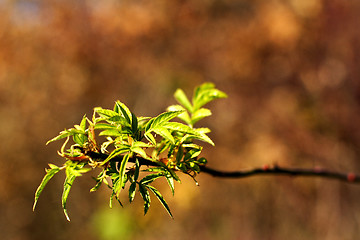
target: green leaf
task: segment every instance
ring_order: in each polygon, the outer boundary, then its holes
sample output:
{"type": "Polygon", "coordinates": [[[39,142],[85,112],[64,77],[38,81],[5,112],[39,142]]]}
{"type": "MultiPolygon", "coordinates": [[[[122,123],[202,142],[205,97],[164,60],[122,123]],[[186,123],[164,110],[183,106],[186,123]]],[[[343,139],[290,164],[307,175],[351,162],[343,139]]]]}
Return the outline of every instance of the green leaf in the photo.
{"type": "Polygon", "coordinates": [[[85,114],[82,119],[81,123],[80,124],[80,129],[84,131],[86,130],[86,123],[87,121],[86,114],[85,114]]]}
{"type": "Polygon", "coordinates": [[[173,131],[196,135],[199,133],[195,131],[195,130],[188,126],[178,122],[168,122],[163,125],[164,129],[165,128],[173,131]]]}
{"type": "Polygon", "coordinates": [[[174,94],[174,98],[182,105],[191,113],[192,113],[193,109],[193,107],[186,95],[183,91],[182,89],[177,89],[175,93],[174,94]]]}
{"type": "Polygon", "coordinates": [[[39,186],[36,191],[35,196],[35,198],[33,206],[33,211],[34,211],[39,198],[42,192],[46,185],[53,176],[61,170],[60,168],[52,164],[49,164],[50,168],[51,169],[46,169],[46,174],[43,178],[39,186]]]}
{"type": "Polygon", "coordinates": [[[109,208],[112,208],[113,206],[112,201],[113,203],[113,199],[114,197],[122,208],[123,206],[123,205],[118,197],[117,197],[115,192],[113,190],[112,193],[110,197],[109,206],[109,208]]]}
{"type": "Polygon", "coordinates": [[[61,132],[59,132],[61,133],[57,136],[48,141],[46,144],[47,145],[52,142],[65,138],[72,135],[72,133],[66,130],[65,130],[61,132]]]}
{"type": "Polygon", "coordinates": [[[195,138],[202,141],[206,142],[212,145],[213,146],[215,146],[214,142],[205,134],[201,133],[198,135],[194,135],[194,139],[195,138]]]}
{"type": "Polygon", "coordinates": [[[121,111],[122,116],[124,116],[128,124],[129,123],[131,126],[131,120],[132,116],[131,112],[125,104],[119,101],[116,101],[114,109],[115,112],[120,113],[121,111]]]}
{"type": "MultiPolygon", "coordinates": [[[[198,134],[190,135],[186,135],[182,138],[180,142],[192,141],[193,139],[197,139],[208,143],[212,145],[213,146],[215,146],[214,142],[209,138],[206,134],[198,132],[198,134]]],[[[198,129],[193,129],[196,130],[198,129]]]]}
{"type": "Polygon", "coordinates": [[[165,112],[149,120],[149,122],[147,123],[145,128],[146,132],[150,131],[153,129],[163,125],[165,123],[176,117],[184,111],[173,111],[171,112],[165,112]]]}
{"type": "Polygon", "coordinates": [[[131,147],[130,150],[131,151],[138,154],[145,159],[148,159],[149,158],[146,153],[144,149],[139,147],[131,147]]]}
{"type": "Polygon", "coordinates": [[[99,133],[99,136],[112,136],[117,137],[122,135],[122,133],[117,129],[107,129],[99,133]]]}
{"type": "Polygon", "coordinates": [[[141,179],[140,184],[146,184],[144,185],[150,184],[157,179],[162,177],[165,176],[164,173],[160,172],[162,173],[158,173],[150,174],[141,179]]]}
{"type": "Polygon", "coordinates": [[[111,124],[103,123],[97,123],[94,125],[94,129],[106,130],[109,129],[117,129],[117,127],[111,124]]]}
{"type": "Polygon", "coordinates": [[[182,146],[180,145],[176,155],[176,162],[179,163],[180,163],[180,162],[182,159],[184,154],[182,146]]]}
{"type": "MultiPolygon", "coordinates": [[[[121,184],[121,186],[124,181],[124,179],[126,168],[126,166],[130,157],[130,154],[128,154],[124,155],[124,156],[120,166],[119,173],[119,181],[121,184]]],[[[121,187],[116,191],[116,192],[118,196],[121,190],[121,187]]]]}
{"type": "Polygon", "coordinates": [[[116,116],[119,116],[119,113],[116,112],[108,109],[104,109],[100,107],[96,107],[95,109],[94,107],[94,112],[98,114],[101,118],[106,119],[116,116]]]}
{"type": "Polygon", "coordinates": [[[81,134],[77,134],[73,135],[73,141],[79,145],[82,146],[87,142],[88,138],[86,134],[80,133],[81,134]]]}
{"type": "Polygon", "coordinates": [[[69,193],[71,188],[74,181],[77,176],[75,175],[69,175],[67,170],[67,175],[65,180],[64,185],[62,197],[62,207],[65,215],[68,221],[70,221],[70,219],[68,215],[66,206],[69,193]]]}
{"type": "Polygon", "coordinates": [[[132,147],[133,147],[148,148],[153,146],[151,145],[150,144],[139,141],[137,141],[133,143],[132,147]]]}
{"type": "Polygon", "coordinates": [[[199,158],[196,162],[203,165],[207,163],[207,160],[203,157],[201,158],[199,158]]]}
{"type": "Polygon", "coordinates": [[[217,89],[215,89],[215,85],[212,83],[204,83],[195,90],[193,98],[193,110],[194,112],[202,107],[202,106],[215,99],[222,98],[226,98],[227,96],[225,93],[217,89]]]}
{"type": "Polygon", "coordinates": [[[192,125],[193,125],[200,120],[211,115],[212,114],[210,110],[205,108],[201,108],[196,111],[196,112],[192,114],[191,121],[192,125]]]}
{"type": "Polygon", "coordinates": [[[170,216],[172,219],[173,217],[173,216],[167,203],[161,194],[157,189],[152,186],[147,185],[146,187],[154,193],[154,194],[166,210],[170,216]]]}
{"type": "Polygon", "coordinates": [[[131,203],[134,199],[136,191],[136,182],[132,182],[129,188],[129,202],[131,203]]]}
{"type": "Polygon", "coordinates": [[[134,180],[137,181],[139,176],[140,168],[139,162],[137,158],[136,157],[135,167],[134,180]]]}
{"type": "Polygon", "coordinates": [[[174,122],[168,122],[164,124],[163,127],[169,129],[173,131],[182,132],[190,135],[183,136],[185,137],[180,141],[183,142],[187,140],[196,139],[197,139],[208,143],[214,146],[215,145],[211,139],[204,133],[207,128],[200,128],[198,129],[189,127],[189,126],[180,123],[174,122]]]}
{"type": "Polygon", "coordinates": [[[184,159],[185,160],[196,158],[198,156],[199,156],[202,150],[201,148],[199,149],[192,149],[188,152],[185,154],[184,159]]]}
{"type": "Polygon", "coordinates": [[[102,162],[102,166],[103,165],[109,161],[113,158],[115,158],[117,156],[129,151],[130,150],[130,146],[126,145],[122,145],[118,148],[117,148],[111,152],[109,156],[102,162]]]}
{"type": "Polygon", "coordinates": [[[106,176],[106,171],[107,170],[103,169],[100,174],[99,174],[97,178],[93,178],[96,180],[96,184],[92,189],[91,187],[90,192],[94,192],[98,190],[100,187],[106,176]]]}
{"type": "Polygon", "coordinates": [[[167,176],[166,174],[166,179],[171,190],[172,194],[173,196],[175,192],[174,179],[174,177],[173,179],[169,173],[167,176]]]}
{"type": "Polygon", "coordinates": [[[166,128],[162,127],[157,127],[151,130],[153,130],[153,131],[169,141],[173,144],[175,144],[175,141],[172,135],[171,134],[166,128]]]}
{"type": "Polygon", "coordinates": [[[139,188],[140,194],[142,197],[144,201],[144,214],[145,216],[148,211],[150,206],[151,201],[150,196],[150,195],[148,191],[144,185],[140,184],[139,183],[139,188]]]}
{"type": "Polygon", "coordinates": [[[138,132],[138,122],[137,118],[134,113],[131,113],[132,118],[131,123],[131,128],[133,135],[135,139],[139,140],[138,137],[139,139],[138,132]]]}
{"type": "Polygon", "coordinates": [[[192,123],[191,124],[191,119],[187,111],[184,110],[186,109],[180,105],[172,105],[167,108],[167,111],[184,111],[184,112],[178,115],[177,117],[186,123],[186,124],[191,125],[192,123]]]}
{"type": "Polygon", "coordinates": [[[146,139],[154,145],[156,145],[156,141],[154,137],[151,133],[152,132],[146,132],[144,135],[146,139]]]}

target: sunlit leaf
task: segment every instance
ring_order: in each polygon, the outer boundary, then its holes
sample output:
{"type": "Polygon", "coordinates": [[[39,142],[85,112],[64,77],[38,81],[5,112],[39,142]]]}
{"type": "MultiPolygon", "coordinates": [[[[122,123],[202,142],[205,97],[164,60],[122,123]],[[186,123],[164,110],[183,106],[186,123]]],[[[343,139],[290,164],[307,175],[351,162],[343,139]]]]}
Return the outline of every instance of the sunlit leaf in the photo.
{"type": "Polygon", "coordinates": [[[140,183],[143,184],[149,184],[156,180],[156,179],[160,178],[164,176],[164,173],[156,173],[154,174],[150,174],[141,179],[140,183]]]}
{"type": "Polygon", "coordinates": [[[99,136],[110,136],[117,137],[122,135],[122,133],[117,129],[107,129],[99,133],[99,136]]]}
{"type": "Polygon", "coordinates": [[[145,216],[148,211],[150,206],[151,201],[149,192],[148,191],[144,185],[140,184],[139,185],[139,190],[140,194],[142,197],[144,201],[144,214],[145,216]]]}
{"type": "Polygon", "coordinates": [[[209,102],[215,99],[222,98],[226,98],[227,96],[225,93],[217,89],[215,89],[215,85],[212,83],[205,83],[198,87],[197,87],[194,93],[193,100],[193,109],[194,113],[196,111],[209,102]]]}
{"type": "Polygon", "coordinates": [[[42,192],[46,185],[53,176],[61,170],[60,168],[52,164],[49,164],[50,168],[51,169],[46,169],[46,174],[43,178],[40,184],[35,193],[35,198],[33,206],[33,211],[34,211],[39,198],[42,192]]]}
{"type": "Polygon", "coordinates": [[[162,127],[157,127],[152,129],[153,131],[169,141],[173,144],[175,143],[175,141],[172,135],[171,134],[166,128],[162,127]]]}
{"type": "Polygon", "coordinates": [[[180,114],[176,117],[178,118],[185,122],[186,124],[191,125],[192,123],[191,124],[191,119],[187,111],[185,111],[184,110],[186,109],[180,105],[172,105],[168,107],[167,110],[168,111],[184,111],[183,113],[180,114]]]}
{"type": "Polygon", "coordinates": [[[136,192],[136,182],[132,182],[129,188],[129,202],[131,203],[134,199],[136,192]]]}
{"type": "Polygon", "coordinates": [[[171,190],[173,196],[175,193],[175,191],[174,180],[169,173],[166,177],[166,179],[171,190]]]}
{"type": "Polygon", "coordinates": [[[103,171],[99,174],[97,178],[93,178],[96,180],[96,184],[92,189],[91,187],[90,192],[94,192],[98,190],[103,182],[106,176],[105,172],[106,172],[104,168],[103,171]]]}
{"type": "Polygon", "coordinates": [[[178,88],[174,94],[175,99],[191,113],[192,113],[193,109],[192,105],[186,95],[183,91],[184,90],[179,89],[178,88]]]}
{"type": "Polygon", "coordinates": [[[139,176],[140,168],[139,162],[137,158],[136,157],[135,166],[134,180],[137,181],[139,176]]]}
{"type": "Polygon", "coordinates": [[[167,203],[159,191],[155,188],[153,186],[147,185],[146,187],[154,193],[154,194],[161,203],[171,217],[172,219],[173,217],[173,216],[167,203]]]}
{"type": "Polygon", "coordinates": [[[151,130],[160,126],[164,123],[167,122],[176,117],[184,111],[173,111],[171,112],[165,112],[150,120],[147,124],[145,128],[146,131],[151,131],[151,130]]]}
{"type": "Polygon", "coordinates": [[[86,113],[83,117],[81,122],[80,125],[81,130],[85,131],[86,129],[86,124],[87,122],[86,113]]]}
{"type": "Polygon", "coordinates": [[[131,147],[130,150],[131,151],[138,154],[142,157],[146,159],[149,158],[146,153],[144,149],[139,147],[131,147]]]}
{"type": "Polygon", "coordinates": [[[190,127],[181,123],[177,122],[168,122],[163,124],[163,127],[170,130],[184,133],[191,134],[199,134],[195,131],[190,127]]]}
{"type": "Polygon", "coordinates": [[[131,123],[131,128],[133,135],[136,138],[134,139],[138,139],[138,122],[137,118],[134,113],[131,113],[132,118],[131,123]]]}
{"type": "Polygon", "coordinates": [[[72,135],[73,135],[73,133],[66,130],[61,132],[59,132],[61,133],[57,136],[53,138],[46,143],[46,145],[52,142],[68,137],[72,135]]]}
{"type": "Polygon", "coordinates": [[[94,129],[103,129],[101,130],[110,129],[117,129],[117,127],[113,125],[105,123],[97,123],[94,125],[94,129]]]}
{"type": "Polygon", "coordinates": [[[156,141],[154,137],[151,132],[146,132],[144,135],[146,139],[154,145],[156,145],[156,141]]]}
{"type": "Polygon", "coordinates": [[[196,112],[195,111],[192,115],[191,120],[192,125],[193,125],[200,120],[211,115],[211,111],[209,109],[203,108],[198,109],[196,112]]]}
{"type": "MultiPolygon", "coordinates": [[[[125,154],[120,165],[119,174],[119,181],[121,184],[121,185],[122,187],[122,185],[124,181],[125,176],[126,166],[130,157],[130,154],[126,154],[126,156],[125,154]]],[[[118,196],[121,190],[121,187],[120,188],[116,190],[118,191],[116,191],[116,192],[118,196]]]]}
{"type": "Polygon", "coordinates": [[[67,208],[66,208],[68,196],[73,183],[77,176],[75,175],[68,175],[68,173],[65,179],[63,191],[62,198],[62,207],[65,215],[68,221],[70,221],[70,219],[67,212],[67,208]]]}
{"type": "Polygon", "coordinates": [[[127,152],[130,150],[130,146],[126,145],[122,145],[122,146],[112,151],[108,157],[104,160],[102,164],[104,165],[106,163],[117,156],[127,152]]]}
{"type": "Polygon", "coordinates": [[[120,113],[121,113],[123,117],[124,116],[127,122],[127,123],[131,125],[131,117],[132,119],[131,115],[132,115],[130,111],[127,106],[123,103],[119,101],[116,101],[114,109],[115,112],[120,113]]]}
{"type": "Polygon", "coordinates": [[[100,107],[96,107],[95,109],[94,107],[94,112],[98,114],[99,116],[104,118],[108,118],[116,116],[119,116],[119,113],[116,112],[108,109],[104,109],[100,107]]]}
{"type": "Polygon", "coordinates": [[[88,138],[86,134],[84,133],[85,134],[79,133],[81,134],[77,134],[73,135],[73,141],[81,146],[82,146],[87,142],[88,138]]]}

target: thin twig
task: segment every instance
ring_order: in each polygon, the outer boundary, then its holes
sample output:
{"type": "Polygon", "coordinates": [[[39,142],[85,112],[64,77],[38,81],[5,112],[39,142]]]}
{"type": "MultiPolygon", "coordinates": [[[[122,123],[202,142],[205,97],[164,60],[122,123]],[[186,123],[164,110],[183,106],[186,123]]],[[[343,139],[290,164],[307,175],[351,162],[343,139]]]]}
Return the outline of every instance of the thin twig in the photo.
{"type": "Polygon", "coordinates": [[[348,182],[355,183],[360,183],[360,176],[353,173],[344,173],[329,171],[324,169],[320,169],[314,168],[313,169],[307,168],[287,168],[283,167],[275,166],[271,168],[267,166],[260,168],[255,168],[250,170],[236,171],[222,171],[210,168],[206,166],[200,166],[201,172],[206,173],[210,175],[215,177],[228,178],[242,178],[259,175],[286,175],[290,176],[313,177],[317,177],[335,179],[348,182]]]}
{"type": "MultiPolygon", "coordinates": [[[[354,183],[360,183],[360,176],[350,172],[348,173],[336,172],[323,169],[313,168],[290,168],[282,167],[278,166],[270,167],[266,165],[260,168],[256,168],[248,170],[236,171],[225,171],[217,170],[200,164],[200,173],[206,173],[214,177],[227,178],[242,178],[261,175],[284,175],[302,177],[314,177],[334,179],[347,182],[354,183]]],[[[94,160],[105,160],[108,156],[108,154],[94,152],[92,151],[87,151],[83,153],[88,156],[94,160]]],[[[141,157],[133,157],[129,159],[129,162],[134,162],[138,160],[140,165],[151,166],[159,166],[155,162],[145,159],[141,157]]],[[[118,156],[110,160],[113,161],[121,162],[123,158],[122,156],[118,156]]]]}

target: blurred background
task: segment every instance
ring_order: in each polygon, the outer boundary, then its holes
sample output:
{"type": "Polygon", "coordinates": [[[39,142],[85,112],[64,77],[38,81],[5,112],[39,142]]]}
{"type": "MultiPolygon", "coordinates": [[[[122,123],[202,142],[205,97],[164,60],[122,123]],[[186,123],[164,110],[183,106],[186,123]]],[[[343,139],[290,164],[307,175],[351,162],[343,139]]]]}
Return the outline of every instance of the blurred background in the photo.
{"type": "Polygon", "coordinates": [[[111,108],[117,98],[127,104],[137,115],[155,116],[174,103],[173,92],[180,87],[190,96],[195,86],[209,80],[229,95],[229,99],[222,99],[210,104],[213,116],[199,125],[212,128],[211,136],[217,147],[205,146],[203,156],[208,158],[208,166],[223,170],[249,169],[267,164],[276,164],[286,167],[323,167],[334,171],[360,172],[360,67],[360,1],[324,0],[209,0],[205,1],[127,0],[89,1],[51,0],[47,1],[1,0],[0,8],[0,238],[5,240],[66,239],[106,240],[111,239],[243,239],[247,240],[260,239],[357,239],[360,233],[360,186],[325,179],[278,177],[254,177],[243,179],[221,179],[202,174],[198,175],[199,188],[185,175],[182,184],[177,184],[174,198],[164,182],[158,182],[172,210],[175,220],[171,219],[154,197],[148,214],[143,217],[143,207],[138,195],[134,204],[129,205],[124,194],[125,207],[108,208],[109,190],[104,188],[95,193],[88,192],[94,183],[90,173],[76,180],[67,203],[72,222],[66,221],[61,208],[61,194],[64,177],[63,172],[52,179],[40,198],[36,211],[32,212],[34,193],[49,162],[60,165],[64,162],[56,153],[62,142],[45,145],[46,141],[55,136],[62,130],[77,124],[85,113],[90,117],[95,106],[111,108]]]}

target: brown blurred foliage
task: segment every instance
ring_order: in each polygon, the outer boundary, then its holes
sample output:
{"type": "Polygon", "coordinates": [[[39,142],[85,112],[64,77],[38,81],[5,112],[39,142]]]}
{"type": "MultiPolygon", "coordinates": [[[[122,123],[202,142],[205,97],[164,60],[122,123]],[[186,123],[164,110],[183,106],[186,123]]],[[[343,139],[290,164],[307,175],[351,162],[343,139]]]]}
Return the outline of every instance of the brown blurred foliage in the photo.
{"type": "Polygon", "coordinates": [[[124,208],[116,207],[109,211],[107,207],[109,192],[106,188],[96,193],[88,193],[93,183],[91,177],[87,175],[76,181],[70,195],[68,207],[73,222],[67,223],[62,213],[60,202],[63,176],[56,176],[49,184],[41,197],[36,212],[32,212],[33,195],[43,175],[47,162],[61,164],[61,159],[55,154],[61,143],[45,146],[45,142],[60,131],[77,123],[86,112],[89,116],[95,106],[111,107],[116,99],[123,101],[138,115],[155,116],[173,102],[172,94],[178,86],[190,94],[194,86],[206,81],[214,82],[218,88],[228,93],[229,98],[212,104],[213,116],[201,124],[211,128],[216,147],[205,146],[204,153],[210,166],[225,170],[246,169],[267,164],[300,167],[319,167],[348,172],[360,172],[359,156],[360,152],[360,69],[358,65],[360,58],[360,1],[323,0],[285,0],[255,1],[246,0],[170,1],[161,0],[145,1],[116,0],[102,1],[24,1],[0,1],[0,208],[0,238],[6,240],[49,239],[283,239],[356,239],[360,233],[360,186],[341,183],[332,180],[282,177],[261,177],[236,180],[217,179],[199,174],[200,188],[185,176],[182,184],[177,184],[174,198],[164,186],[165,195],[176,219],[171,220],[155,199],[148,215],[144,218],[140,201],[124,208]]]}

